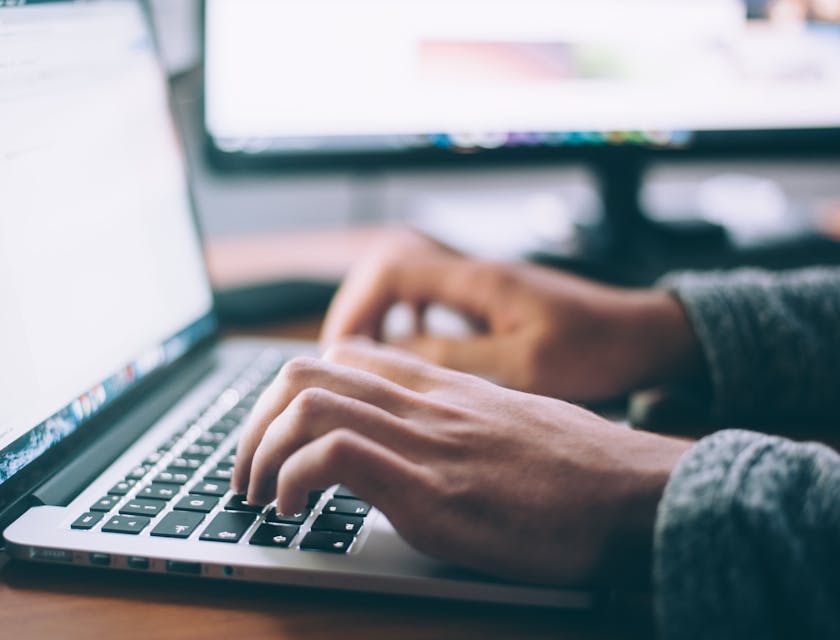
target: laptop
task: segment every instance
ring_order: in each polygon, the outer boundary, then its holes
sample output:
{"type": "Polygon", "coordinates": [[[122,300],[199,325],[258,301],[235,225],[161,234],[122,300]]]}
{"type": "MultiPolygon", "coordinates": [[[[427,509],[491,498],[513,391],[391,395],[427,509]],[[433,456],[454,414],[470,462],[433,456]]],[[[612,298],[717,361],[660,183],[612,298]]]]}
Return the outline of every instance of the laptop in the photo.
{"type": "Polygon", "coordinates": [[[272,506],[254,508],[228,488],[239,431],[253,404],[289,357],[318,353],[314,343],[220,338],[188,186],[183,154],[171,116],[166,80],[160,68],[144,4],[131,0],[0,4],[0,298],[0,518],[7,554],[20,560],[143,573],[164,573],[235,582],[241,581],[555,607],[588,607],[595,596],[586,590],[558,590],[497,580],[429,558],[405,544],[384,515],[340,485],[312,492],[305,512],[281,517],[272,506]]]}

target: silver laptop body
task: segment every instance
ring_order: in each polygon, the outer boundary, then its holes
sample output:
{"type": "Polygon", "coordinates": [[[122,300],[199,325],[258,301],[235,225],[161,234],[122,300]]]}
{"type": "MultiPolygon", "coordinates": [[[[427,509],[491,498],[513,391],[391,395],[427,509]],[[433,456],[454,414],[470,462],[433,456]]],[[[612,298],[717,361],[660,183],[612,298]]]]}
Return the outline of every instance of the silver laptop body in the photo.
{"type": "Polygon", "coordinates": [[[252,403],[287,358],[317,352],[315,344],[259,340],[218,340],[211,288],[205,272],[181,152],[171,119],[165,79],[158,65],[144,7],[137,1],[41,3],[0,9],[0,44],[17,64],[0,68],[0,225],[0,385],[0,521],[9,555],[22,560],[231,580],[557,607],[589,607],[591,592],[542,588],[498,581],[436,561],[411,549],[396,533],[384,515],[362,503],[342,486],[313,493],[308,511],[282,523],[270,506],[260,513],[236,503],[227,486],[238,430],[252,403]],[[337,516],[348,530],[321,530],[317,523],[337,516]]]}

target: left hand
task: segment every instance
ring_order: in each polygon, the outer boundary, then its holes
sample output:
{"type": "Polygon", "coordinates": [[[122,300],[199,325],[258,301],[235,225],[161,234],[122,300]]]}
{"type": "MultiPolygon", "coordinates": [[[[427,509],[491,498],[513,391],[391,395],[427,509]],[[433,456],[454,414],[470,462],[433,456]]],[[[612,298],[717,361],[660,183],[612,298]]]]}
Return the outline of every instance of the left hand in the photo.
{"type": "Polygon", "coordinates": [[[649,570],[649,553],[656,507],[672,468],[689,444],[683,441],[622,428],[572,404],[502,388],[477,377],[444,369],[405,353],[362,342],[336,344],[322,360],[302,358],[289,362],[258,402],[240,440],[232,486],[253,504],[265,504],[277,497],[278,510],[288,513],[303,510],[310,489],[342,483],[384,512],[398,532],[417,549],[439,558],[503,577],[555,585],[581,584],[613,578],[628,558],[636,559],[641,579],[649,570]]]}

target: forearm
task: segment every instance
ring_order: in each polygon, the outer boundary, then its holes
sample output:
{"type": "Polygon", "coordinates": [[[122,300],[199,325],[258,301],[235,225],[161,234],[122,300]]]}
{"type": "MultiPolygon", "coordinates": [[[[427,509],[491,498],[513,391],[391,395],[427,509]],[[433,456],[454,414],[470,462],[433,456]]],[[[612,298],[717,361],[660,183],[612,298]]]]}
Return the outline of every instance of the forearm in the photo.
{"type": "Polygon", "coordinates": [[[782,274],[745,270],[730,273],[682,274],[668,278],[662,284],[680,300],[701,346],[713,391],[715,421],[733,426],[785,421],[794,418],[825,422],[840,419],[840,404],[836,396],[840,374],[840,269],[818,268],[782,274]]]}
{"type": "Polygon", "coordinates": [[[723,431],[703,439],[684,456],[672,474],[658,510],[654,546],[654,583],[657,595],[657,613],[663,638],[700,638],[791,637],[814,638],[840,637],[840,456],[820,445],[803,444],[742,431],[723,431]]]}

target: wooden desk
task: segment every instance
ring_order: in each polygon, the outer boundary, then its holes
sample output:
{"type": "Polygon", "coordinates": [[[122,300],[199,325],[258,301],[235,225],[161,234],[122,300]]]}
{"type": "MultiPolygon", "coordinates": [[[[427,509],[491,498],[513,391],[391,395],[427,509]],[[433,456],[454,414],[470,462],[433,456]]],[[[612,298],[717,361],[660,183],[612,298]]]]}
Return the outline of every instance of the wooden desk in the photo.
{"type": "Polygon", "coordinates": [[[649,619],[629,611],[575,613],[354,594],[258,585],[236,585],[168,576],[122,574],[115,572],[10,562],[0,573],[0,638],[47,639],[66,640],[104,638],[184,639],[195,640],[278,638],[299,640],[414,639],[458,638],[516,640],[540,639],[575,640],[654,637],[649,619]]]}
{"type": "MultiPolygon", "coordinates": [[[[184,639],[195,640],[275,638],[286,639],[349,640],[467,638],[487,640],[525,640],[547,638],[566,640],[599,640],[609,638],[653,638],[648,605],[618,606],[591,612],[567,612],[311,590],[297,588],[223,583],[170,576],[124,574],[113,571],[10,562],[0,569],[0,638],[42,639],[141,638],[145,640],[184,639]]],[[[239,255],[248,255],[248,242],[236,241],[221,248],[221,263],[213,263],[215,277],[226,283],[237,283],[249,278],[259,279],[259,273],[243,262],[240,272],[231,271],[239,255]]],[[[318,318],[263,330],[259,333],[279,337],[310,338],[317,336],[318,318]]],[[[278,274],[289,265],[278,262],[269,245],[263,246],[264,268],[278,274]]],[[[370,236],[358,235],[358,251],[363,251],[370,236]]],[[[329,268],[339,273],[346,264],[336,262],[329,268]]]]}

